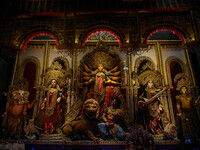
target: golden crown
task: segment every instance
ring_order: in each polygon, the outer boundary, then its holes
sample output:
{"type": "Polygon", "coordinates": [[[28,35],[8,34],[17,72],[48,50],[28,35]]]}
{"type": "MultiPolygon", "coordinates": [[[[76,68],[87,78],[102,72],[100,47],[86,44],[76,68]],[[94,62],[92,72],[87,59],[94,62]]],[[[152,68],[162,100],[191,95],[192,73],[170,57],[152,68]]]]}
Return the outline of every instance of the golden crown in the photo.
{"type": "Polygon", "coordinates": [[[56,80],[56,81],[59,85],[61,82],[65,82],[65,76],[66,78],[65,72],[62,68],[62,65],[58,63],[60,62],[55,61],[57,62],[55,62],[51,65],[49,70],[45,75],[45,81],[46,85],[49,85],[50,84],[52,80],[56,80]]]}
{"type": "Polygon", "coordinates": [[[176,90],[179,91],[180,91],[182,87],[186,87],[190,93],[192,87],[191,84],[190,80],[189,82],[189,77],[187,76],[183,73],[180,73],[176,75],[174,79],[174,82],[177,86],[176,90]]]}
{"type": "Polygon", "coordinates": [[[162,84],[162,75],[158,72],[154,70],[147,70],[143,72],[138,76],[138,80],[139,82],[143,87],[146,83],[147,85],[147,82],[151,80],[152,82],[153,80],[153,82],[156,87],[160,87],[162,84]]]}

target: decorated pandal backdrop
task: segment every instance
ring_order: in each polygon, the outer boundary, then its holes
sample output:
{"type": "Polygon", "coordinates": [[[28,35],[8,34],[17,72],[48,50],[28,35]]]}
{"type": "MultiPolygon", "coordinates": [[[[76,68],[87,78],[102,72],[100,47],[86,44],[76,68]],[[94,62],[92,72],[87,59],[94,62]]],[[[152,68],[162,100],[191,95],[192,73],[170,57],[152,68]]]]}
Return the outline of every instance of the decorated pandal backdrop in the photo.
{"type": "Polygon", "coordinates": [[[106,30],[100,31],[92,33],[83,41],[84,48],[82,47],[76,49],[71,46],[72,51],[67,47],[61,50],[57,47],[56,40],[47,35],[38,35],[26,42],[23,51],[17,53],[16,67],[18,65],[20,69],[15,68],[13,77],[9,92],[4,94],[7,98],[6,112],[4,114],[4,120],[3,124],[4,136],[9,139],[29,139],[33,140],[40,139],[59,139],[76,141],[77,140],[92,140],[96,142],[107,140],[123,141],[127,140],[136,141],[139,137],[143,137],[146,146],[150,146],[153,140],[173,139],[182,138],[199,138],[199,107],[197,90],[195,84],[193,73],[186,50],[180,38],[175,34],[168,30],[160,30],[159,33],[169,33],[176,39],[168,40],[160,40],[156,39],[156,32],[149,36],[146,47],[131,51],[121,46],[121,42],[116,33],[106,30]]]}

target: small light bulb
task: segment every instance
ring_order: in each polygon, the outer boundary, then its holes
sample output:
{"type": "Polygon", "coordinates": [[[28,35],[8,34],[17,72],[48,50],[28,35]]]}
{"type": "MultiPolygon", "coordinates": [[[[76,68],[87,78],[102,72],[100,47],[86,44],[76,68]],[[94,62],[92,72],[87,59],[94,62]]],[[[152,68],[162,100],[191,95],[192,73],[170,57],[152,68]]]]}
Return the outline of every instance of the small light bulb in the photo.
{"type": "Polygon", "coordinates": [[[127,71],[129,68],[127,67],[122,68],[127,71]]]}

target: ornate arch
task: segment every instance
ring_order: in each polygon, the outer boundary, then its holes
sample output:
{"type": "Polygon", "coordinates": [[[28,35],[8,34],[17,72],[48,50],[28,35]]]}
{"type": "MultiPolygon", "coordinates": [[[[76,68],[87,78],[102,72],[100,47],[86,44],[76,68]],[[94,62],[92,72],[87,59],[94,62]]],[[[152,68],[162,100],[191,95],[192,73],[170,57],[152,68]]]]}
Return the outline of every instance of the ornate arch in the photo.
{"type": "Polygon", "coordinates": [[[113,50],[110,50],[102,41],[98,43],[96,48],[91,52],[86,54],[80,61],[80,65],[81,67],[83,63],[85,63],[92,69],[96,69],[100,63],[103,64],[104,67],[109,70],[114,68],[116,65],[117,64],[123,65],[121,59],[120,55],[113,50]]]}
{"type": "Polygon", "coordinates": [[[28,57],[21,63],[20,67],[19,71],[18,71],[16,79],[21,77],[22,79],[23,77],[24,71],[26,64],[30,62],[34,62],[36,65],[36,73],[35,82],[34,86],[37,87],[35,86],[39,86],[40,75],[41,65],[39,60],[35,57],[28,57]]]}
{"type": "Polygon", "coordinates": [[[168,58],[167,59],[165,63],[166,72],[167,76],[168,86],[169,84],[171,88],[172,86],[172,82],[170,68],[170,63],[174,61],[178,62],[180,65],[183,71],[183,73],[186,73],[186,70],[185,65],[183,61],[176,57],[173,56],[168,58]]]}
{"type": "Polygon", "coordinates": [[[15,40],[14,39],[14,44],[21,49],[24,50],[25,46],[26,46],[27,42],[36,36],[41,35],[48,35],[53,38],[56,42],[56,44],[57,46],[61,44],[63,39],[63,36],[59,33],[57,33],[54,29],[50,27],[45,25],[46,26],[34,26],[30,28],[23,33],[21,33],[17,34],[15,40]]]}
{"type": "Polygon", "coordinates": [[[55,61],[59,60],[63,61],[66,68],[65,72],[66,71],[69,70],[69,61],[64,57],[60,56],[55,58],[54,58],[52,62],[52,65],[55,61]]]}
{"type": "Polygon", "coordinates": [[[135,68],[134,69],[136,73],[138,73],[138,69],[141,63],[145,60],[146,60],[152,63],[154,71],[155,69],[155,65],[152,59],[148,57],[144,56],[137,58],[135,64],[135,68]]]}
{"type": "Polygon", "coordinates": [[[89,37],[95,33],[103,31],[113,34],[116,38],[118,40],[119,46],[121,46],[123,42],[124,37],[118,30],[111,26],[107,25],[96,25],[92,27],[87,30],[84,34],[80,42],[81,42],[84,46],[89,37]]]}
{"type": "Polygon", "coordinates": [[[151,35],[159,31],[165,31],[169,30],[169,31],[173,32],[173,33],[178,35],[180,40],[181,40],[183,45],[184,45],[189,38],[190,37],[189,34],[186,29],[182,29],[182,30],[178,27],[180,26],[173,23],[169,23],[163,22],[165,23],[154,23],[157,25],[151,28],[147,29],[143,35],[144,38],[147,44],[149,38],[150,38],[151,35]]]}

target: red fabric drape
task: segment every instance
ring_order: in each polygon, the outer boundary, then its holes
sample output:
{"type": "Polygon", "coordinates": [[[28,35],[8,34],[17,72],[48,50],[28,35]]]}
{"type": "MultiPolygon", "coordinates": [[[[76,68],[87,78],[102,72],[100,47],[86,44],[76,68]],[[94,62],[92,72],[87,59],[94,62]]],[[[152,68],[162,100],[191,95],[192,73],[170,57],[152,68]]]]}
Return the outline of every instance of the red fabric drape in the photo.
{"type": "Polygon", "coordinates": [[[115,88],[112,86],[107,86],[106,89],[105,104],[106,106],[110,106],[112,101],[112,98],[117,96],[117,94],[115,88]]]}
{"type": "Polygon", "coordinates": [[[99,92],[101,91],[102,87],[102,76],[98,76],[97,79],[97,88],[99,92]]]}
{"type": "Polygon", "coordinates": [[[49,102],[49,106],[51,107],[53,103],[53,99],[54,93],[50,93],[49,102]]]}
{"type": "Polygon", "coordinates": [[[49,130],[50,129],[54,129],[52,128],[56,127],[57,122],[62,109],[61,108],[61,103],[57,103],[56,107],[55,107],[53,115],[49,116],[48,117],[45,113],[44,120],[44,125],[45,129],[49,130]]]}

